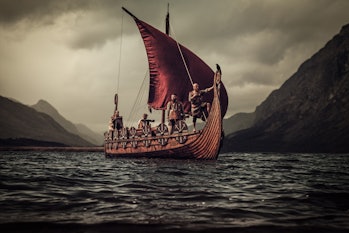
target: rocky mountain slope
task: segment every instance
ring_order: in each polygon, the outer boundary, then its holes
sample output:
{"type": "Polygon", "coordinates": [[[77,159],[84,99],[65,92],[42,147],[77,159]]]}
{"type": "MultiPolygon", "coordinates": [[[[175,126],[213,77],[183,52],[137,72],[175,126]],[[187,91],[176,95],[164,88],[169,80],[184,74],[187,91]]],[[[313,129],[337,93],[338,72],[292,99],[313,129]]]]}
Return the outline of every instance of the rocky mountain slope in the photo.
{"type": "Polygon", "coordinates": [[[253,126],[247,129],[231,134],[226,137],[225,144],[223,151],[278,151],[301,152],[349,152],[349,55],[349,25],[343,26],[339,34],[335,36],[319,51],[299,67],[298,71],[285,82],[279,89],[272,92],[263,103],[256,108],[253,126]]]}
{"type": "Polygon", "coordinates": [[[33,108],[39,112],[42,112],[47,114],[50,116],[64,128],[69,132],[77,135],[93,144],[98,145],[102,145],[103,143],[103,136],[102,134],[98,134],[89,129],[88,127],[82,124],[75,124],[66,119],[50,104],[47,101],[43,100],[39,100],[36,104],[31,106],[33,108]]]}
{"type": "Polygon", "coordinates": [[[225,135],[227,135],[241,130],[246,129],[252,126],[254,122],[255,118],[255,114],[254,112],[252,113],[238,113],[228,118],[223,120],[223,124],[225,135]]]}
{"type": "Polygon", "coordinates": [[[4,97],[0,96],[0,140],[2,144],[9,142],[13,145],[22,145],[23,141],[27,146],[29,141],[36,145],[55,145],[78,146],[93,146],[93,144],[76,135],[69,132],[65,129],[51,117],[44,113],[39,112],[32,108],[4,97]]]}

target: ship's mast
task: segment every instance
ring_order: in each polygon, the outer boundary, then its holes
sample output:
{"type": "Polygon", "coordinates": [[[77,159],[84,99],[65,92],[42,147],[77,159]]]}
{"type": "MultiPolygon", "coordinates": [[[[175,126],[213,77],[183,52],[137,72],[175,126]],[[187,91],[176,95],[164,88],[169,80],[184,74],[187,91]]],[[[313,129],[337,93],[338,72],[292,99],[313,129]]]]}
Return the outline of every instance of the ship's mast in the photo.
{"type": "MultiPolygon", "coordinates": [[[[165,31],[166,29],[166,34],[169,35],[170,31],[169,15],[169,4],[168,2],[167,8],[166,23],[165,21],[166,26],[165,31]]],[[[162,116],[161,123],[164,124],[165,120],[165,113],[166,109],[162,110],[162,116]]]]}
{"type": "Polygon", "coordinates": [[[170,34],[170,30],[169,15],[169,2],[167,8],[166,23],[166,34],[169,35],[170,34]]]}
{"type": "MultiPolygon", "coordinates": [[[[166,34],[169,35],[170,31],[169,15],[169,4],[168,2],[167,8],[166,23],[165,21],[166,26],[165,31],[166,29],[166,34]]],[[[165,120],[165,115],[166,109],[164,109],[163,108],[162,113],[161,123],[164,124],[165,120]]]]}

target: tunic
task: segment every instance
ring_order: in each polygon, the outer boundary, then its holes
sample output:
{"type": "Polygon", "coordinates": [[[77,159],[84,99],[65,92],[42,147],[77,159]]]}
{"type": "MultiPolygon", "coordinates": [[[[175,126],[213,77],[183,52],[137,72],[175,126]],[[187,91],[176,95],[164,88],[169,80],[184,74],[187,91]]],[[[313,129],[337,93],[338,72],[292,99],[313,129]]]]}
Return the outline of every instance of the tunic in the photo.
{"type": "Polygon", "coordinates": [[[209,91],[209,88],[207,88],[203,90],[199,90],[198,92],[194,91],[191,91],[189,94],[189,98],[188,98],[191,103],[191,112],[193,117],[200,118],[202,117],[202,108],[204,108],[205,107],[207,103],[206,102],[202,102],[202,96],[209,91]]]}
{"type": "Polygon", "coordinates": [[[168,115],[169,120],[179,120],[183,118],[183,114],[184,110],[183,111],[183,106],[180,101],[173,102],[175,101],[171,101],[167,103],[168,115]]]}

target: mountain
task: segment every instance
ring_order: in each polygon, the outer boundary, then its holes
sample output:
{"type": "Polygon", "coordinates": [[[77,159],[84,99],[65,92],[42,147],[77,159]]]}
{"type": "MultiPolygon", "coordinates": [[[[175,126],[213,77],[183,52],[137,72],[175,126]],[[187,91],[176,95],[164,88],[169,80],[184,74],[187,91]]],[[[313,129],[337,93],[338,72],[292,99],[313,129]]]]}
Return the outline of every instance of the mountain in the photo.
{"type": "Polygon", "coordinates": [[[62,116],[61,116],[55,108],[46,101],[42,100],[39,100],[35,105],[29,106],[35,109],[36,111],[40,112],[45,113],[50,116],[58,123],[64,128],[68,131],[75,134],[78,134],[78,131],[74,124],[67,120],[62,116]]]}
{"type": "Polygon", "coordinates": [[[49,115],[64,128],[69,132],[77,135],[93,144],[98,145],[102,145],[103,143],[103,136],[102,134],[98,134],[89,129],[88,127],[81,124],[74,124],[71,122],[67,120],[50,104],[46,101],[42,100],[39,100],[36,104],[31,106],[33,108],[39,112],[45,113],[49,115]]]}
{"type": "Polygon", "coordinates": [[[71,133],[66,130],[50,116],[44,113],[39,112],[32,108],[4,97],[0,96],[0,144],[6,144],[7,141],[12,145],[22,145],[23,143],[27,146],[30,141],[34,145],[45,145],[87,146],[93,146],[91,143],[74,134],[71,133]]]}
{"type": "Polygon", "coordinates": [[[78,131],[80,136],[90,142],[96,145],[103,145],[104,141],[104,135],[102,134],[97,133],[93,131],[83,124],[75,124],[76,127],[78,131]]]}
{"type": "Polygon", "coordinates": [[[227,135],[241,130],[246,129],[252,126],[254,122],[255,118],[255,114],[254,112],[252,113],[238,113],[228,118],[223,120],[223,125],[225,134],[227,135]]]}
{"type": "Polygon", "coordinates": [[[289,78],[278,90],[274,90],[255,110],[255,119],[251,127],[231,134],[226,137],[225,144],[223,151],[268,151],[299,152],[349,152],[349,35],[349,24],[342,27],[341,31],[321,49],[309,59],[300,66],[296,73],[289,78]]]}

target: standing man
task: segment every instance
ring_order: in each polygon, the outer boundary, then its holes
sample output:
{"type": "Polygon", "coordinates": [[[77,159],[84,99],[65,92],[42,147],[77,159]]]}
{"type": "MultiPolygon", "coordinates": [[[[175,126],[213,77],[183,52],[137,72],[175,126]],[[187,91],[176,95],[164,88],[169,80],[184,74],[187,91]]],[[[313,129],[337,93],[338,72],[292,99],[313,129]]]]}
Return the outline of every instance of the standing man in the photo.
{"type": "Polygon", "coordinates": [[[205,121],[205,118],[202,118],[203,116],[205,108],[209,114],[210,110],[210,106],[211,107],[210,103],[202,101],[202,96],[213,89],[213,86],[202,90],[199,89],[199,84],[195,83],[193,85],[193,89],[190,93],[189,91],[189,98],[188,96],[189,101],[191,104],[191,112],[193,119],[194,132],[196,132],[196,122],[197,118],[201,118],[205,121]]]}
{"type": "Polygon", "coordinates": [[[167,116],[169,121],[170,130],[169,128],[169,131],[171,135],[173,133],[173,129],[175,125],[176,122],[183,119],[184,113],[183,104],[179,101],[178,101],[176,93],[171,95],[171,100],[168,102],[167,107],[168,112],[167,116]]]}

